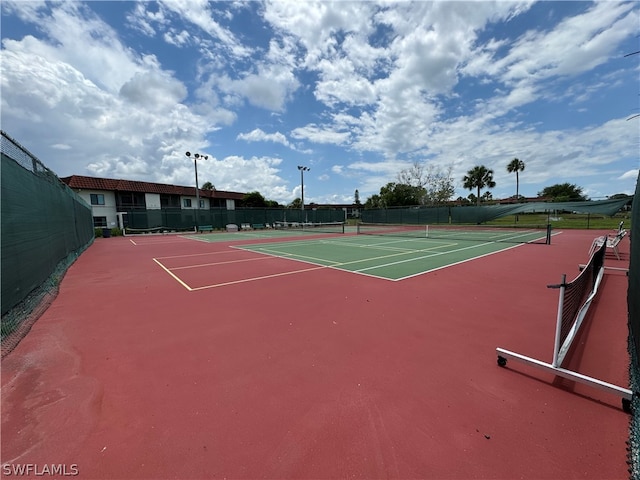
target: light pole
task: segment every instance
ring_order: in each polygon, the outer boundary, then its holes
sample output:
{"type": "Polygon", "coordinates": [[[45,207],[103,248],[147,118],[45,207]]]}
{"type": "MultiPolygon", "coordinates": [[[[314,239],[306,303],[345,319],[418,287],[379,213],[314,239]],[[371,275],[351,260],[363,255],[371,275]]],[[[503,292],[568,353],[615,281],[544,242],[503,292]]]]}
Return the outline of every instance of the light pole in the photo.
{"type": "MultiPolygon", "coordinates": [[[[297,166],[298,170],[300,170],[301,176],[301,209],[303,213],[303,217],[304,215],[305,210],[304,203],[304,171],[309,171],[310,169],[309,167],[303,166],[297,166]]],[[[307,222],[306,215],[305,218],[305,223],[307,222]]]]}
{"type": "MultiPolygon", "coordinates": [[[[197,232],[198,224],[199,202],[199,186],[198,182],[197,163],[197,159],[202,159],[207,160],[209,156],[196,153],[193,154],[194,158],[195,179],[196,195],[196,204],[195,225],[197,232]]],[[[191,153],[187,150],[186,155],[187,157],[191,157],[191,153]]]]}

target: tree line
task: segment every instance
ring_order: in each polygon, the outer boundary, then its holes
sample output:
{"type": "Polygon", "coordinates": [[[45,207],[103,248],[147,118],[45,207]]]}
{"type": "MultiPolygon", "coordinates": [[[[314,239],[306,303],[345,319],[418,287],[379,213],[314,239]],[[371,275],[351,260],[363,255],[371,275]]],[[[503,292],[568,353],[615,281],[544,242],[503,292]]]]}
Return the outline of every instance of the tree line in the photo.
{"type": "MultiPolygon", "coordinates": [[[[442,168],[415,162],[411,166],[398,172],[396,182],[390,182],[380,188],[379,194],[370,195],[362,205],[360,198],[359,191],[355,190],[353,206],[367,209],[423,205],[428,206],[442,205],[451,201],[455,191],[454,181],[452,173],[453,167],[442,168]]],[[[477,165],[470,169],[462,179],[463,187],[472,192],[465,198],[460,196],[454,201],[463,205],[476,205],[493,200],[490,189],[495,188],[494,171],[483,165],[477,165]]],[[[557,202],[568,201],[585,201],[589,199],[583,192],[583,188],[569,182],[544,187],[537,195],[543,199],[557,202]]],[[[299,197],[286,205],[282,205],[275,201],[267,199],[256,190],[245,194],[240,206],[247,208],[285,208],[300,209],[302,205],[299,197]]],[[[520,173],[525,170],[525,162],[515,157],[506,166],[507,172],[516,174],[516,193],[511,199],[516,202],[521,202],[526,199],[519,194],[520,173]]],[[[209,181],[202,185],[203,190],[214,190],[215,188],[209,181]]],[[[314,207],[315,203],[310,203],[309,207],[314,207]]],[[[621,197],[622,193],[613,197],[621,197]]]]}
{"type": "MultiPolygon", "coordinates": [[[[365,201],[364,209],[419,205],[434,206],[450,202],[455,190],[451,166],[443,170],[432,165],[426,166],[415,161],[412,166],[403,170],[398,174],[396,182],[391,182],[381,188],[379,194],[374,194],[365,201]]],[[[466,197],[457,197],[456,202],[463,205],[479,205],[483,202],[494,200],[490,190],[496,186],[494,179],[494,171],[483,165],[477,165],[470,169],[462,179],[463,187],[472,192],[466,197]]],[[[585,201],[589,198],[583,193],[583,189],[575,184],[563,183],[546,187],[538,193],[538,197],[554,201],[585,201]]],[[[516,174],[516,192],[512,199],[516,202],[520,202],[526,199],[519,194],[519,174],[525,170],[525,162],[515,157],[506,166],[507,172],[516,174]]]]}

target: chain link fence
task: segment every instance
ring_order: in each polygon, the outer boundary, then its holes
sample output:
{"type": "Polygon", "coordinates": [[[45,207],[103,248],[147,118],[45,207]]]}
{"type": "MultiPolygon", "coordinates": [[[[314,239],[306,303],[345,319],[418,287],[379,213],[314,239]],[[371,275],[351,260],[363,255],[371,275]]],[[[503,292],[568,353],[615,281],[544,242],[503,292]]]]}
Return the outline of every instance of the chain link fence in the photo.
{"type": "Polygon", "coordinates": [[[11,351],[56,295],[59,282],[70,265],[93,242],[94,234],[91,207],[67,186],[50,170],[23,146],[2,130],[0,143],[1,165],[1,309],[1,341],[3,358],[11,351]]]}

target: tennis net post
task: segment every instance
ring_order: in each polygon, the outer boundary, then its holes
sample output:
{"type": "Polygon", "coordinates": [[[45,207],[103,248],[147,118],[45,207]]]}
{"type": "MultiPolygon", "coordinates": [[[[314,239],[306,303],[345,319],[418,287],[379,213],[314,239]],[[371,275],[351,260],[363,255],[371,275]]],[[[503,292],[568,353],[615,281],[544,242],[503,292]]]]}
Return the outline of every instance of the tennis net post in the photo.
{"type": "Polygon", "coordinates": [[[560,342],[562,331],[562,319],[564,307],[563,308],[564,298],[564,290],[566,286],[566,274],[563,274],[561,284],[557,285],[548,285],[547,288],[560,288],[561,292],[559,296],[556,323],[555,337],[552,364],[554,367],[558,367],[560,362],[559,359],[560,342]]]}

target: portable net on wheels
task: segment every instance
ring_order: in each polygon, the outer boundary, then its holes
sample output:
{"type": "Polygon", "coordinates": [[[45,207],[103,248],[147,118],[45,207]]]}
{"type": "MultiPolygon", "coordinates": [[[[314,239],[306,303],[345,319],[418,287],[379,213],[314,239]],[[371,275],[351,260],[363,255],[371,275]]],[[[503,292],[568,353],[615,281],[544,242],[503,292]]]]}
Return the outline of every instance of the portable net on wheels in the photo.
{"type": "Polygon", "coordinates": [[[563,368],[562,364],[568,352],[582,325],[590,306],[597,294],[604,272],[604,263],[606,244],[594,251],[587,263],[576,278],[570,282],[566,282],[566,275],[563,275],[561,284],[548,285],[549,288],[559,289],[559,297],[552,363],[548,363],[501,348],[496,349],[498,365],[505,367],[509,358],[538,368],[554,374],[577,382],[595,387],[621,397],[623,408],[629,412],[632,395],[631,390],[563,368]]]}

